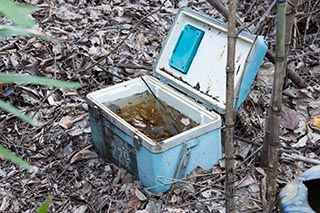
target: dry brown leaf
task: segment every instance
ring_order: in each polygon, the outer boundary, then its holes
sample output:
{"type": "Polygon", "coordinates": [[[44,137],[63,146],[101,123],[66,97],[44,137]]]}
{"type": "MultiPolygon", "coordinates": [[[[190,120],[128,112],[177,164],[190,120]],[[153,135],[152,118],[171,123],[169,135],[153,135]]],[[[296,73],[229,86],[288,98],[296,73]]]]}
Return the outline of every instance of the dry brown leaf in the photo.
{"type": "Polygon", "coordinates": [[[126,204],[124,208],[129,210],[130,209],[134,209],[132,210],[137,211],[139,208],[141,204],[141,201],[136,197],[133,198],[126,204]]]}
{"type": "Polygon", "coordinates": [[[313,126],[319,129],[320,129],[320,118],[319,117],[315,117],[314,119],[313,117],[312,124],[313,126]]]}
{"type": "Polygon", "coordinates": [[[85,197],[84,196],[74,192],[75,193],[71,193],[70,196],[69,194],[70,198],[77,200],[85,201],[85,197]]]}
{"type": "Polygon", "coordinates": [[[89,150],[82,150],[80,151],[73,156],[70,161],[70,164],[72,164],[76,162],[89,159],[96,158],[98,157],[97,153],[89,150]]]}
{"type": "Polygon", "coordinates": [[[216,189],[210,189],[206,190],[200,193],[201,195],[202,196],[207,199],[214,197],[217,197],[221,195],[221,191],[220,191],[216,189]]]}
{"type": "Polygon", "coordinates": [[[105,195],[97,199],[97,200],[95,204],[95,209],[98,211],[102,210],[110,201],[110,195],[105,195]]]}
{"type": "Polygon", "coordinates": [[[119,183],[127,173],[127,171],[125,169],[121,168],[119,168],[118,172],[112,183],[114,184],[114,185],[119,183]]]}
{"type": "Polygon", "coordinates": [[[299,121],[298,113],[294,110],[289,108],[290,107],[284,106],[283,105],[281,112],[281,116],[280,123],[282,127],[292,130],[295,130],[297,128],[299,121]]]}
{"type": "Polygon", "coordinates": [[[256,181],[254,178],[253,179],[251,175],[247,174],[244,178],[237,183],[236,182],[236,186],[239,188],[242,187],[246,187],[251,185],[257,182],[256,181]]]}
{"type": "Polygon", "coordinates": [[[83,195],[85,195],[91,191],[92,191],[92,185],[88,182],[84,182],[81,188],[78,192],[83,195]]]}
{"type": "Polygon", "coordinates": [[[66,117],[62,117],[59,122],[59,125],[65,129],[69,129],[73,126],[73,122],[70,117],[71,116],[64,116],[66,117]]]}
{"type": "Polygon", "coordinates": [[[303,136],[302,138],[300,138],[298,142],[292,145],[292,147],[297,148],[305,147],[309,138],[308,139],[308,135],[303,136]]]}
{"type": "Polygon", "coordinates": [[[253,184],[249,185],[249,187],[248,188],[250,193],[256,193],[260,192],[260,187],[258,183],[253,184]]]}
{"type": "Polygon", "coordinates": [[[88,207],[86,205],[82,205],[78,207],[75,207],[77,208],[73,210],[73,213],[85,213],[88,207]]]}
{"type": "Polygon", "coordinates": [[[256,81],[256,85],[259,86],[265,87],[268,86],[272,86],[273,84],[273,78],[274,68],[275,70],[274,64],[273,64],[269,62],[262,65],[257,74],[256,81]]]}
{"type": "Polygon", "coordinates": [[[2,200],[2,202],[0,208],[0,212],[5,212],[5,211],[8,207],[10,203],[10,202],[5,195],[2,200]]]}
{"type": "Polygon", "coordinates": [[[248,155],[249,154],[252,147],[252,145],[241,141],[239,140],[237,140],[238,144],[240,148],[240,149],[236,154],[240,155],[243,158],[241,159],[245,159],[248,155]]]}
{"type": "Polygon", "coordinates": [[[132,22],[132,16],[125,15],[123,16],[115,17],[115,20],[118,22],[120,22],[123,23],[121,22],[130,23],[132,22]]]}
{"type": "Polygon", "coordinates": [[[149,211],[150,210],[143,209],[145,210],[138,210],[134,213],[153,213],[149,211]]]}
{"type": "Polygon", "coordinates": [[[135,192],[136,197],[141,201],[143,201],[147,200],[147,197],[138,189],[136,189],[135,192]]]}
{"type": "Polygon", "coordinates": [[[175,204],[181,201],[182,200],[181,196],[174,194],[173,194],[171,198],[171,203],[175,204]]]}
{"type": "Polygon", "coordinates": [[[259,173],[264,176],[266,176],[266,174],[263,168],[259,167],[256,167],[255,170],[259,173]]]}

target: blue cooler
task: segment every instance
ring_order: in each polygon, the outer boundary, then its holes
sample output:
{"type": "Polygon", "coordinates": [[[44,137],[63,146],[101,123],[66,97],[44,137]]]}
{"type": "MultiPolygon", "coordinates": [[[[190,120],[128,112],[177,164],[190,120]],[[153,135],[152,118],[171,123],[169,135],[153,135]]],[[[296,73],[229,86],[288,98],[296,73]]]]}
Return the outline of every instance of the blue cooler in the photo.
{"type": "MultiPolygon", "coordinates": [[[[198,166],[206,170],[211,169],[212,165],[217,163],[222,156],[221,145],[221,114],[225,113],[226,85],[227,35],[227,25],[206,15],[188,8],[182,8],[177,15],[153,67],[153,76],[146,76],[128,81],[87,94],[93,143],[98,154],[104,159],[112,161],[117,165],[126,169],[140,179],[141,183],[153,193],[166,192],[176,180],[187,176],[198,166]],[[117,100],[127,98],[150,90],[160,100],[199,124],[199,125],[162,141],[155,141],[145,135],[102,103],[112,103],[117,100]]],[[[267,50],[267,46],[262,38],[243,32],[238,36],[236,48],[235,99],[235,107],[239,110],[248,93],[267,50]]]]}

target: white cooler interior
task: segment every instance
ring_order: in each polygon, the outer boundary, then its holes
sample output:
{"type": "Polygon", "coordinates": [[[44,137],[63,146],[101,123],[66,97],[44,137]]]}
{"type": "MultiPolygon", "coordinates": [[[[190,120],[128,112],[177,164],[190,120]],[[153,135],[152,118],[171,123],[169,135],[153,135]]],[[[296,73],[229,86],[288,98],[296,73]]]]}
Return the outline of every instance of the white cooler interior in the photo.
{"type": "MultiPolygon", "coordinates": [[[[166,144],[166,148],[172,147],[178,144],[219,128],[221,127],[221,119],[219,115],[214,112],[210,112],[204,107],[193,100],[178,92],[169,86],[150,76],[144,76],[143,78],[156,96],[159,99],[199,124],[198,126],[178,134],[163,141],[162,142],[166,144]]],[[[117,127],[127,126],[121,129],[129,135],[137,132],[135,128],[129,124],[106,106],[108,104],[116,100],[129,97],[141,93],[148,91],[148,88],[141,78],[137,78],[88,94],[88,98],[100,108],[105,111],[114,118],[113,120],[122,123],[117,127]]],[[[144,143],[147,147],[152,146],[157,144],[141,133],[141,138],[143,138],[144,143]]]]}

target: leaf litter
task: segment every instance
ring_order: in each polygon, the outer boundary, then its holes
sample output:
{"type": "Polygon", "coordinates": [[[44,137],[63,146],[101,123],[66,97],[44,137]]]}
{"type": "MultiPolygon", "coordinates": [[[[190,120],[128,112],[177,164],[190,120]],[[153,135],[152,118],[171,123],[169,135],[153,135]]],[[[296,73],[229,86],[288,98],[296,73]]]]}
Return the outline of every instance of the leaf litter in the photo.
{"type": "MultiPolygon", "coordinates": [[[[50,43],[24,36],[1,39],[0,58],[1,72],[24,73],[68,81],[77,81],[82,83],[84,87],[77,89],[57,89],[35,85],[13,84],[0,84],[1,99],[15,105],[35,120],[37,125],[31,126],[1,111],[0,116],[1,125],[0,134],[1,145],[5,146],[39,169],[35,175],[1,158],[0,173],[0,212],[33,212],[51,195],[50,212],[224,212],[224,158],[208,172],[197,168],[173,190],[161,195],[153,195],[126,171],[109,162],[104,162],[98,157],[91,144],[91,133],[85,98],[86,94],[117,83],[151,73],[152,67],[179,7],[186,6],[200,10],[214,17],[225,21],[218,11],[204,0],[194,1],[166,1],[162,9],[148,17],[132,30],[139,20],[157,10],[164,1],[136,0],[132,1],[114,0],[109,1],[69,0],[48,1],[44,0],[19,0],[23,2],[37,5],[38,9],[32,14],[40,30],[54,38],[55,42],[50,43]],[[107,57],[103,57],[125,38],[124,42],[107,57]],[[102,60],[99,64],[87,69],[98,60],[102,60]]],[[[320,77],[320,41],[318,33],[320,18],[311,2],[302,5],[298,12],[295,33],[288,59],[288,65],[308,83],[308,87],[300,88],[287,79],[284,90],[284,105],[281,112],[281,155],[278,180],[280,188],[306,169],[320,162],[319,155],[320,77]]],[[[239,212],[260,212],[265,198],[265,171],[259,167],[260,151],[263,139],[266,118],[271,96],[273,65],[266,61],[259,73],[247,100],[238,115],[236,129],[236,198],[239,212]]],[[[247,23],[254,23],[248,27],[265,37],[270,49],[274,50],[274,9],[261,26],[256,19],[268,9],[269,4],[258,1],[254,2],[240,1],[237,12],[241,20],[247,23]]]]}

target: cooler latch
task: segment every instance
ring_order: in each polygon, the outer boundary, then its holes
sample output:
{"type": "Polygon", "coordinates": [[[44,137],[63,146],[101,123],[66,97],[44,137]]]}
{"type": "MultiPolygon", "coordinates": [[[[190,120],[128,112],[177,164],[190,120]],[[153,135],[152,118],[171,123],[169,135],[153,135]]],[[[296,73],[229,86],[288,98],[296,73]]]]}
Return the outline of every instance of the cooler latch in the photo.
{"type": "Polygon", "coordinates": [[[134,134],[133,139],[133,143],[136,148],[140,146],[142,143],[142,139],[136,134],[134,134]]]}
{"type": "Polygon", "coordinates": [[[190,158],[190,149],[195,146],[199,143],[199,141],[198,139],[194,139],[185,143],[183,143],[182,149],[180,153],[179,159],[174,175],[174,179],[177,179],[181,177],[184,177],[186,172],[186,169],[188,165],[190,158]]]}

